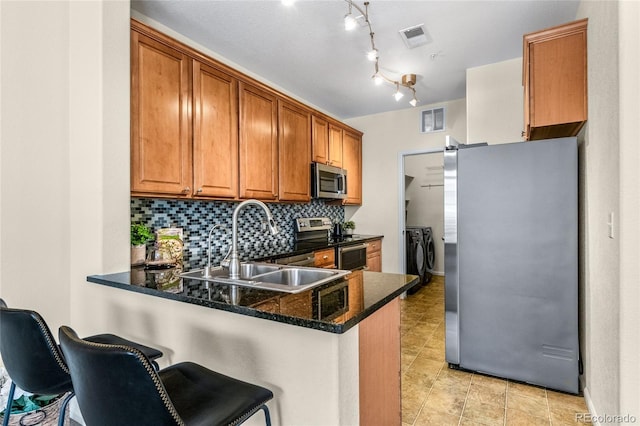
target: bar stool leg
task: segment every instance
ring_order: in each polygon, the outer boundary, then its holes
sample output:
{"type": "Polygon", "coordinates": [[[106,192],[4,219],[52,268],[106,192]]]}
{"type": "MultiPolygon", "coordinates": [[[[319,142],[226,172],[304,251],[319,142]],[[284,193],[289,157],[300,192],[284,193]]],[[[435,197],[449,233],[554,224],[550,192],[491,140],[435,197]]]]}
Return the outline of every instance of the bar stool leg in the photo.
{"type": "Polygon", "coordinates": [[[3,422],[3,426],[8,426],[10,414],[11,414],[11,410],[15,389],[15,384],[12,380],[8,397],[7,405],[5,409],[4,417],[3,422]]]}
{"type": "Polygon", "coordinates": [[[265,417],[266,426],[271,426],[270,415],[268,408],[266,405],[264,405],[260,408],[264,411],[265,417]]]}
{"type": "Polygon", "coordinates": [[[59,417],[58,426],[64,426],[64,423],[66,408],[71,399],[76,395],[73,391],[66,396],[61,405],[61,407],[59,413],[59,417]]]}

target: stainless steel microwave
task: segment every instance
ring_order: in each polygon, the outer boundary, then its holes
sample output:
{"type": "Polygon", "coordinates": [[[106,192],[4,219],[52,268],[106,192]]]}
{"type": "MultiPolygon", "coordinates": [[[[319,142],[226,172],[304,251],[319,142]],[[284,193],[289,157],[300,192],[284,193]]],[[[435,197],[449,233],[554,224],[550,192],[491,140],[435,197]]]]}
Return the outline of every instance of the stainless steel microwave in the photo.
{"type": "Polygon", "coordinates": [[[311,190],[313,198],[330,199],[344,199],[347,195],[347,171],[343,169],[319,163],[314,162],[311,164],[312,186],[311,190]]]}

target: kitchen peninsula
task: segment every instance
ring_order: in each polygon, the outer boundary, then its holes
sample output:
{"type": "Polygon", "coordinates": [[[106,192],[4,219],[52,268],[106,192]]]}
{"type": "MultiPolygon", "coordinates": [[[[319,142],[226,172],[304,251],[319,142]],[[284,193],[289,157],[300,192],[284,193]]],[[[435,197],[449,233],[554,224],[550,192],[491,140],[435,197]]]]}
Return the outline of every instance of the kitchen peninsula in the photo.
{"type": "MultiPolygon", "coordinates": [[[[330,283],[296,294],[216,284],[183,278],[174,281],[166,276],[168,271],[146,271],[141,267],[128,272],[88,277],[88,281],[107,286],[112,290],[128,290],[134,301],[128,313],[118,309],[121,317],[136,317],[138,322],[132,325],[132,337],[141,332],[147,335],[160,335],[166,340],[154,341],[167,355],[165,362],[172,363],[190,359],[220,372],[267,387],[274,392],[275,398],[269,405],[275,425],[317,425],[400,424],[400,318],[399,295],[417,283],[417,276],[363,271],[356,271],[346,277],[348,288],[348,309],[335,318],[318,320],[318,293],[336,283],[330,283]]],[[[259,424],[262,419],[251,419],[259,424]]]]}

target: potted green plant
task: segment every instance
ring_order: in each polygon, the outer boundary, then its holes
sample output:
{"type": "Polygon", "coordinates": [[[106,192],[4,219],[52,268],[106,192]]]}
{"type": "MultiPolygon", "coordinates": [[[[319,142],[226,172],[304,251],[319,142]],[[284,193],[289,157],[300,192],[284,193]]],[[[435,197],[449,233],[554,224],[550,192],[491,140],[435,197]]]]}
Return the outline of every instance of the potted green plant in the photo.
{"type": "Polygon", "coordinates": [[[353,221],[345,221],[343,224],[343,229],[345,234],[349,235],[353,234],[353,232],[355,228],[355,222],[353,221]]]}
{"type": "Polygon", "coordinates": [[[141,223],[131,223],[131,265],[139,265],[144,263],[146,256],[146,243],[154,239],[154,236],[149,227],[141,223]]]}

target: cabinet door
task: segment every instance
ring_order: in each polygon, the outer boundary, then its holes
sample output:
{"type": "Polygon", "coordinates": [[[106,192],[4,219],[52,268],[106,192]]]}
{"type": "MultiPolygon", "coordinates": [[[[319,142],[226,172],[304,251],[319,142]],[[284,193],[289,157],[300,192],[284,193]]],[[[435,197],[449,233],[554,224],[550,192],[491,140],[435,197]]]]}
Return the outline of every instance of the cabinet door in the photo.
{"type": "Polygon", "coordinates": [[[378,252],[367,257],[367,270],[374,272],[382,272],[382,265],[381,254],[382,253],[378,252]]]}
{"type": "Polygon", "coordinates": [[[193,167],[195,195],[222,198],[236,198],[238,193],[238,96],[236,79],[207,65],[193,60],[193,138],[193,167]]]}
{"type": "Polygon", "coordinates": [[[335,249],[333,248],[323,250],[314,252],[314,267],[333,269],[337,268],[336,267],[335,258],[335,249]]]}
{"type": "Polygon", "coordinates": [[[362,205],[362,143],[359,135],[345,131],[343,139],[343,166],[347,171],[347,197],[344,204],[355,205],[362,205]]]}
{"type": "Polygon", "coordinates": [[[369,241],[367,249],[367,270],[375,272],[382,272],[382,262],[381,253],[382,239],[369,241]]]}
{"type": "Polygon", "coordinates": [[[343,166],[343,129],[333,124],[329,124],[329,165],[342,168],[343,166]]]}
{"type": "Polygon", "coordinates": [[[272,94],[241,81],[239,87],[240,96],[239,149],[239,160],[240,198],[256,198],[264,200],[275,200],[277,196],[278,180],[278,151],[277,128],[277,98],[272,94]]]}
{"type": "Polygon", "coordinates": [[[311,116],[310,111],[280,100],[278,104],[279,108],[278,113],[279,129],[278,136],[279,142],[278,146],[279,156],[279,200],[286,201],[298,201],[309,202],[311,186],[310,179],[311,145],[311,116]]]}
{"type": "Polygon", "coordinates": [[[587,20],[585,19],[524,36],[524,54],[525,104],[525,129],[528,139],[541,139],[555,137],[574,136],[579,132],[587,118],[587,20]]]}
{"type": "Polygon", "coordinates": [[[396,298],[359,323],[359,385],[360,393],[359,397],[360,425],[398,425],[402,424],[401,413],[402,408],[401,399],[400,306],[399,298],[396,298]]]}
{"type": "Polygon", "coordinates": [[[328,164],[329,160],[329,125],[328,121],[314,115],[312,118],[312,161],[324,164],[328,164]]]}
{"type": "Polygon", "coordinates": [[[131,192],[136,193],[146,193],[184,196],[191,195],[192,170],[191,145],[191,123],[189,115],[189,99],[191,91],[190,60],[186,55],[139,33],[131,31],[131,192]]]}

